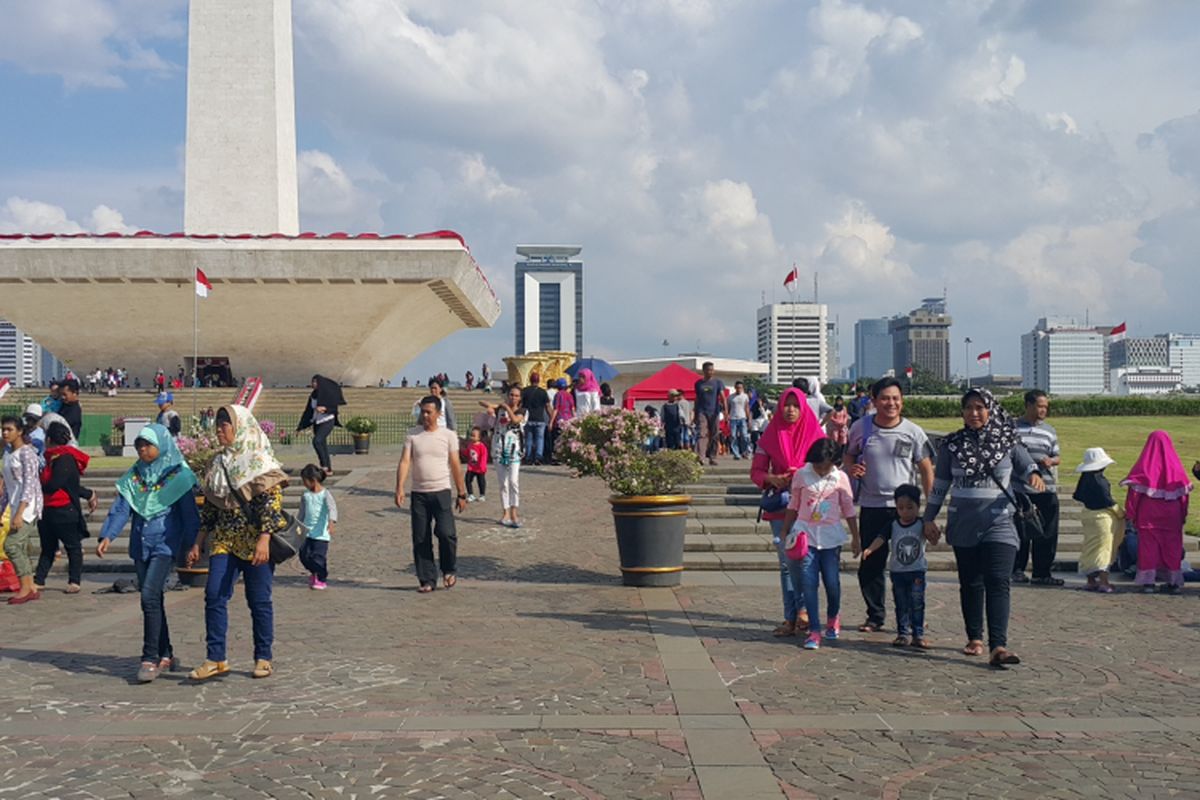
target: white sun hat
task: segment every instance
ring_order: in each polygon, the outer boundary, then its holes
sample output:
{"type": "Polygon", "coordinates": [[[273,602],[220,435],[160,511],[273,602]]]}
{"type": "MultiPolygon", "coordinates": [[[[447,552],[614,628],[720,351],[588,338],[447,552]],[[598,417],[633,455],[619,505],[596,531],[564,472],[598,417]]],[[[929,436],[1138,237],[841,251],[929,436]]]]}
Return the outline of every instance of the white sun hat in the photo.
{"type": "Polygon", "coordinates": [[[1075,468],[1075,472],[1090,472],[1102,470],[1116,462],[1108,455],[1104,449],[1100,447],[1086,449],[1084,453],[1083,462],[1075,468]]]}

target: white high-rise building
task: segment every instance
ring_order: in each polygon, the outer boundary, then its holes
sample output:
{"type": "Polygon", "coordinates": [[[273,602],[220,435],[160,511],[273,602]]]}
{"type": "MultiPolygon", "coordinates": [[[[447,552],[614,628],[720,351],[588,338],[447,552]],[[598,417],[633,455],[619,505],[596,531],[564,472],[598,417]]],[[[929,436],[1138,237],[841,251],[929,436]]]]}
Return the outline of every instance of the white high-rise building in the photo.
{"type": "Polygon", "coordinates": [[[583,312],[584,308],[583,261],[579,257],[581,246],[535,245],[522,245],[515,248],[522,259],[514,265],[514,283],[516,288],[515,351],[518,355],[541,351],[561,351],[583,355],[583,312]]]}
{"type": "Polygon", "coordinates": [[[1168,351],[1169,367],[1181,370],[1181,378],[1183,386],[1188,387],[1200,386],[1200,334],[1167,333],[1166,336],[1168,340],[1168,351]]]}
{"type": "Polygon", "coordinates": [[[1106,388],[1106,336],[1094,326],[1081,326],[1072,319],[1051,317],[1039,319],[1037,326],[1021,337],[1022,367],[1022,381],[1025,387],[1040,389],[1052,394],[1065,395],[1102,394],[1106,388]]]}
{"type": "Polygon", "coordinates": [[[762,306],[757,310],[757,361],[769,364],[769,380],[774,383],[788,383],[797,377],[818,376],[822,384],[829,379],[828,307],[824,304],[812,303],[776,303],[762,306]]]}
{"type": "Polygon", "coordinates": [[[37,385],[42,383],[43,350],[36,341],[6,320],[0,320],[0,378],[8,378],[14,388],[37,385]]]}

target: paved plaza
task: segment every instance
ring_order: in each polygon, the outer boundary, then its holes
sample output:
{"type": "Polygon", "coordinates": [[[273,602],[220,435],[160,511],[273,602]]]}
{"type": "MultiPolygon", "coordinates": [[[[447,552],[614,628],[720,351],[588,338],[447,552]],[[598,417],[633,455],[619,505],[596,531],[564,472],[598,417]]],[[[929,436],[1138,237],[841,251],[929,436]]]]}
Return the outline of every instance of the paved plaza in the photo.
{"type": "MultiPolygon", "coordinates": [[[[856,634],[864,610],[853,574],[843,574],[845,638],[813,654],[768,633],[780,616],[776,575],[692,572],[679,590],[622,588],[604,487],[556,468],[526,468],[522,474],[523,529],[501,528],[497,493],[460,516],[460,581],[456,588],[419,596],[412,573],[407,514],[393,508],[394,458],[379,454],[336,462],[350,471],[335,487],[342,519],[332,545],[330,591],[310,591],[297,563],[282,566],[276,581],[275,677],[253,681],[249,618],[239,594],[231,604],[231,675],[195,686],[177,672],[146,686],[132,684],[142,634],[137,595],[92,593],[117,576],[92,573],[81,595],[64,595],[65,576],[56,571],[41,602],[0,610],[0,798],[536,798],[721,798],[1200,797],[1199,605],[1195,589],[1174,597],[1015,588],[1011,643],[1026,663],[1002,673],[958,653],[963,637],[952,575],[933,576],[929,598],[931,652],[891,648],[892,633],[856,634]]],[[[194,589],[167,593],[173,640],[186,667],[203,660],[203,595],[194,589]]]]}

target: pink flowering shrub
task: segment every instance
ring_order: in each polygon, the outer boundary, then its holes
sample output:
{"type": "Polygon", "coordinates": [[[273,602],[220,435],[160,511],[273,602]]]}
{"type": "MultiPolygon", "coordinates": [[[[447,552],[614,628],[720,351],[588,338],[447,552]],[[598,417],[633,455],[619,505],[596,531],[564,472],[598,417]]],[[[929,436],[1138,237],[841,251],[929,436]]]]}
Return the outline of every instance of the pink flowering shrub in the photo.
{"type": "Polygon", "coordinates": [[[697,480],[703,470],[698,459],[691,451],[662,450],[651,455],[645,451],[644,442],[657,434],[656,424],[642,413],[609,406],[597,413],[575,418],[565,423],[556,443],[554,453],[557,460],[573,469],[578,475],[593,475],[601,478],[614,493],[622,495],[659,495],[672,493],[685,484],[697,480]]]}
{"type": "Polygon", "coordinates": [[[259,420],[259,425],[264,434],[269,438],[273,437],[277,430],[277,425],[273,420],[267,419],[259,420]]]}
{"type": "Polygon", "coordinates": [[[188,434],[181,433],[176,440],[177,444],[189,467],[198,475],[202,475],[206,473],[220,447],[214,432],[201,428],[198,424],[194,424],[188,434]]]}

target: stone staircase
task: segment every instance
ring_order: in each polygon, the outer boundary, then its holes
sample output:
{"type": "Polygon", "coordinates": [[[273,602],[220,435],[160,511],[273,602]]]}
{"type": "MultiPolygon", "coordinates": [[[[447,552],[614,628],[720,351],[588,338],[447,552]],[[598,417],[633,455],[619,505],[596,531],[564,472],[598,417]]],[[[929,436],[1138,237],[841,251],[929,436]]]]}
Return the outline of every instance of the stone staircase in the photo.
{"type": "MultiPolygon", "coordinates": [[[[693,498],[686,529],[684,563],[687,570],[778,570],[778,563],[768,522],[756,522],[761,491],[749,480],[749,462],[723,459],[717,467],[708,467],[700,482],[684,488],[693,498]]],[[[1079,516],[1082,507],[1071,498],[1073,487],[1059,486],[1060,509],[1059,538],[1055,571],[1075,571],[1082,546],[1082,528],[1079,516]]],[[[953,551],[944,541],[926,549],[930,570],[951,571],[955,569],[953,551]]],[[[857,570],[857,561],[847,548],[843,551],[842,566],[844,570],[857,570]]],[[[1185,548],[1190,553],[1200,552],[1200,540],[1185,536],[1185,548]]],[[[939,524],[945,525],[945,510],[939,516],[939,524]]]]}
{"type": "MultiPolygon", "coordinates": [[[[129,555],[129,544],[130,534],[128,525],[113,542],[106,556],[102,560],[94,553],[98,538],[109,508],[116,497],[115,481],[123,474],[125,470],[111,469],[97,469],[86,472],[83,484],[97,493],[99,508],[88,517],[88,525],[91,537],[84,542],[84,573],[134,572],[134,567],[129,555]]],[[[284,489],[284,509],[295,515],[298,511],[300,498],[304,491],[298,470],[284,468],[290,475],[289,485],[284,489]]],[[[51,575],[66,574],[66,556],[61,556],[56,559],[51,575]]],[[[348,473],[344,470],[335,470],[334,474],[325,481],[326,488],[336,485],[338,479],[348,473]]],[[[34,535],[30,544],[30,555],[36,560],[40,547],[34,535]]]]}

